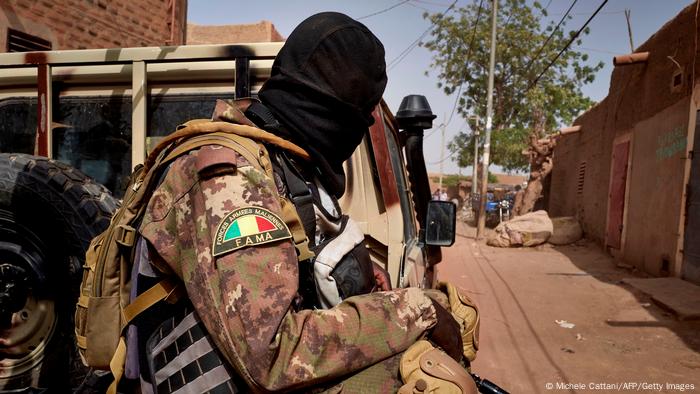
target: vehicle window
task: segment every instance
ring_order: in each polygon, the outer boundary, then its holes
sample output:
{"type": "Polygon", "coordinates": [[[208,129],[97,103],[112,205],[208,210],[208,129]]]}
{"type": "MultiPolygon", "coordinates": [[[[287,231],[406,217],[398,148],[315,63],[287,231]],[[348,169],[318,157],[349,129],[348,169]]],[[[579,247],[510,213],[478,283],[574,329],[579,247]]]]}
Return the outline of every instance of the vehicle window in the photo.
{"type": "MultiPolygon", "coordinates": [[[[54,120],[53,141],[54,157],[75,167],[105,186],[118,198],[122,197],[131,172],[131,96],[109,97],[60,97],[58,106],[54,108],[54,120]]],[[[233,98],[233,96],[209,95],[152,95],[149,100],[149,117],[146,143],[149,150],[163,137],[174,131],[177,126],[191,119],[210,118],[217,98],[233,98]]]]}
{"type": "Polygon", "coordinates": [[[12,98],[0,101],[0,152],[33,154],[36,134],[36,125],[37,111],[35,98],[12,98]]]}
{"type": "Polygon", "coordinates": [[[376,159],[374,154],[374,150],[372,146],[372,141],[368,134],[366,134],[365,138],[364,138],[368,147],[368,156],[370,163],[372,181],[376,192],[372,193],[376,198],[378,210],[379,214],[386,212],[386,207],[382,195],[382,190],[378,172],[379,170],[376,163],[376,159]]]}
{"type": "Polygon", "coordinates": [[[106,187],[118,198],[122,197],[131,172],[131,98],[127,96],[99,97],[68,97],[60,97],[58,105],[54,107],[53,152],[54,158],[75,167],[106,187]]]}
{"type": "Polygon", "coordinates": [[[151,95],[149,102],[149,110],[150,116],[148,126],[148,137],[160,137],[165,136],[173,132],[177,126],[193,119],[210,119],[217,99],[233,99],[233,95],[189,95],[151,95]]]}
{"type": "Polygon", "coordinates": [[[195,94],[184,94],[180,95],[151,95],[149,101],[149,114],[148,127],[146,139],[146,148],[149,153],[158,143],[161,139],[176,130],[176,127],[190,120],[197,119],[210,119],[217,99],[234,99],[233,94],[229,95],[195,94]]]}
{"type": "Polygon", "coordinates": [[[391,126],[384,120],[385,126],[384,128],[387,142],[387,146],[393,171],[396,177],[397,186],[399,191],[399,197],[402,213],[404,216],[404,239],[413,239],[416,235],[416,230],[414,226],[414,217],[412,202],[410,201],[407,193],[403,192],[410,189],[404,173],[404,160],[401,154],[401,148],[395,136],[390,129],[391,126]]]}

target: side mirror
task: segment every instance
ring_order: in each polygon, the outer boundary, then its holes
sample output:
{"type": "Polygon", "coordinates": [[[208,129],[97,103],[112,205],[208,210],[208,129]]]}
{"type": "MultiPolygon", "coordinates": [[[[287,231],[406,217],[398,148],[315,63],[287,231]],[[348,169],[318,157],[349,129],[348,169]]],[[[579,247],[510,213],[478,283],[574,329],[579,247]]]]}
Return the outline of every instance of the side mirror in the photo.
{"type": "Polygon", "coordinates": [[[428,203],[426,219],[425,242],[428,245],[443,246],[451,246],[455,242],[456,228],[456,205],[452,202],[433,200],[428,203]]]}

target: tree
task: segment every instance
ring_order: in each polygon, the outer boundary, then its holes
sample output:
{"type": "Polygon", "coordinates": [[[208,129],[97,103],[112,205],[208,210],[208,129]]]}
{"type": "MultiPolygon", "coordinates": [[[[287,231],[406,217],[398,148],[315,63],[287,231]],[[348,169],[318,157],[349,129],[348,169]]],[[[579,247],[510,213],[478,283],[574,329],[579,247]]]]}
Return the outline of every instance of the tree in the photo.
{"type": "MultiPolygon", "coordinates": [[[[565,33],[566,17],[557,29],[554,21],[545,24],[542,19],[548,13],[537,1],[528,6],[525,0],[499,0],[497,59],[495,74],[493,129],[491,140],[491,162],[508,170],[523,170],[528,168],[528,158],[522,154],[535,123],[541,123],[545,136],[561,124],[569,124],[574,118],[594,103],[580,92],[582,86],[593,81],[596,73],[604,64],[587,65],[588,55],[574,50],[566,50],[542,76],[536,86],[533,81],[569,40],[574,32],[565,33]]],[[[485,120],[491,21],[489,15],[489,0],[481,0],[479,4],[472,4],[444,14],[424,14],[433,24],[430,40],[420,44],[434,52],[431,69],[437,70],[440,81],[438,85],[448,95],[457,94],[456,110],[464,118],[475,115],[485,120]]],[[[471,133],[461,132],[447,145],[460,166],[471,165],[473,158],[473,137],[471,133]]],[[[470,128],[482,130],[483,122],[470,128]]],[[[581,40],[576,39],[575,44],[580,46],[581,40]]],[[[582,34],[588,34],[587,28],[582,34]]]]}
{"type": "Polygon", "coordinates": [[[554,148],[558,140],[559,134],[544,137],[544,117],[541,110],[536,110],[533,117],[540,120],[533,125],[532,131],[529,135],[529,147],[522,152],[529,159],[530,177],[526,189],[522,192],[522,196],[516,200],[512,211],[513,215],[517,216],[532,212],[539,197],[543,189],[545,179],[551,171],[553,166],[553,161],[552,157],[554,148]]]}

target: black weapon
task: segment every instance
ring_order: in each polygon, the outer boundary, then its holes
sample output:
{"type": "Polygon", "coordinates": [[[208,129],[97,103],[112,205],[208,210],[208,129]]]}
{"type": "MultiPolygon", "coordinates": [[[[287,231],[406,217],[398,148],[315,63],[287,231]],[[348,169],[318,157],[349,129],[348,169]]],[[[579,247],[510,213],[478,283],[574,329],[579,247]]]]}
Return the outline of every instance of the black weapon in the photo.
{"type": "Polygon", "coordinates": [[[509,394],[509,393],[494,383],[487,379],[483,379],[476,374],[471,373],[472,378],[473,378],[480,393],[489,394],[509,394]]]}

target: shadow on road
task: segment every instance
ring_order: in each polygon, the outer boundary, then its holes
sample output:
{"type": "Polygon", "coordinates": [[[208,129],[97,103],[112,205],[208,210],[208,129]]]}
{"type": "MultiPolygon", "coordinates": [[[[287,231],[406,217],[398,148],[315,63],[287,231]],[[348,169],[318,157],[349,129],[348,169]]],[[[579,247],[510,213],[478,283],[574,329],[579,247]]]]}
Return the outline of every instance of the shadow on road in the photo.
{"type": "Polygon", "coordinates": [[[646,311],[652,316],[654,320],[607,320],[606,324],[612,327],[664,327],[671,331],[686,344],[688,348],[700,354],[700,321],[681,321],[670,311],[664,309],[653,302],[649,296],[627,284],[622,282],[622,278],[639,277],[649,277],[641,272],[618,267],[615,260],[607,254],[597,245],[585,240],[569,246],[556,246],[552,248],[564,255],[575,265],[587,275],[591,275],[598,280],[618,287],[627,291],[637,299],[641,305],[645,306],[646,311]]]}
{"type": "Polygon", "coordinates": [[[552,383],[562,383],[561,390],[575,392],[568,383],[593,382],[636,381],[641,378],[662,381],[694,382],[700,367],[700,321],[678,321],[672,313],[658,307],[644,294],[622,282],[623,278],[638,277],[642,274],[617,267],[615,261],[594,244],[584,241],[568,246],[544,245],[532,248],[498,248],[487,246],[484,240],[475,241],[475,229],[462,222],[458,224],[457,240],[454,246],[443,250],[444,261],[437,267],[439,277],[453,282],[474,298],[480,308],[482,320],[480,353],[474,365],[477,371],[514,392],[541,392],[552,383]]]}

